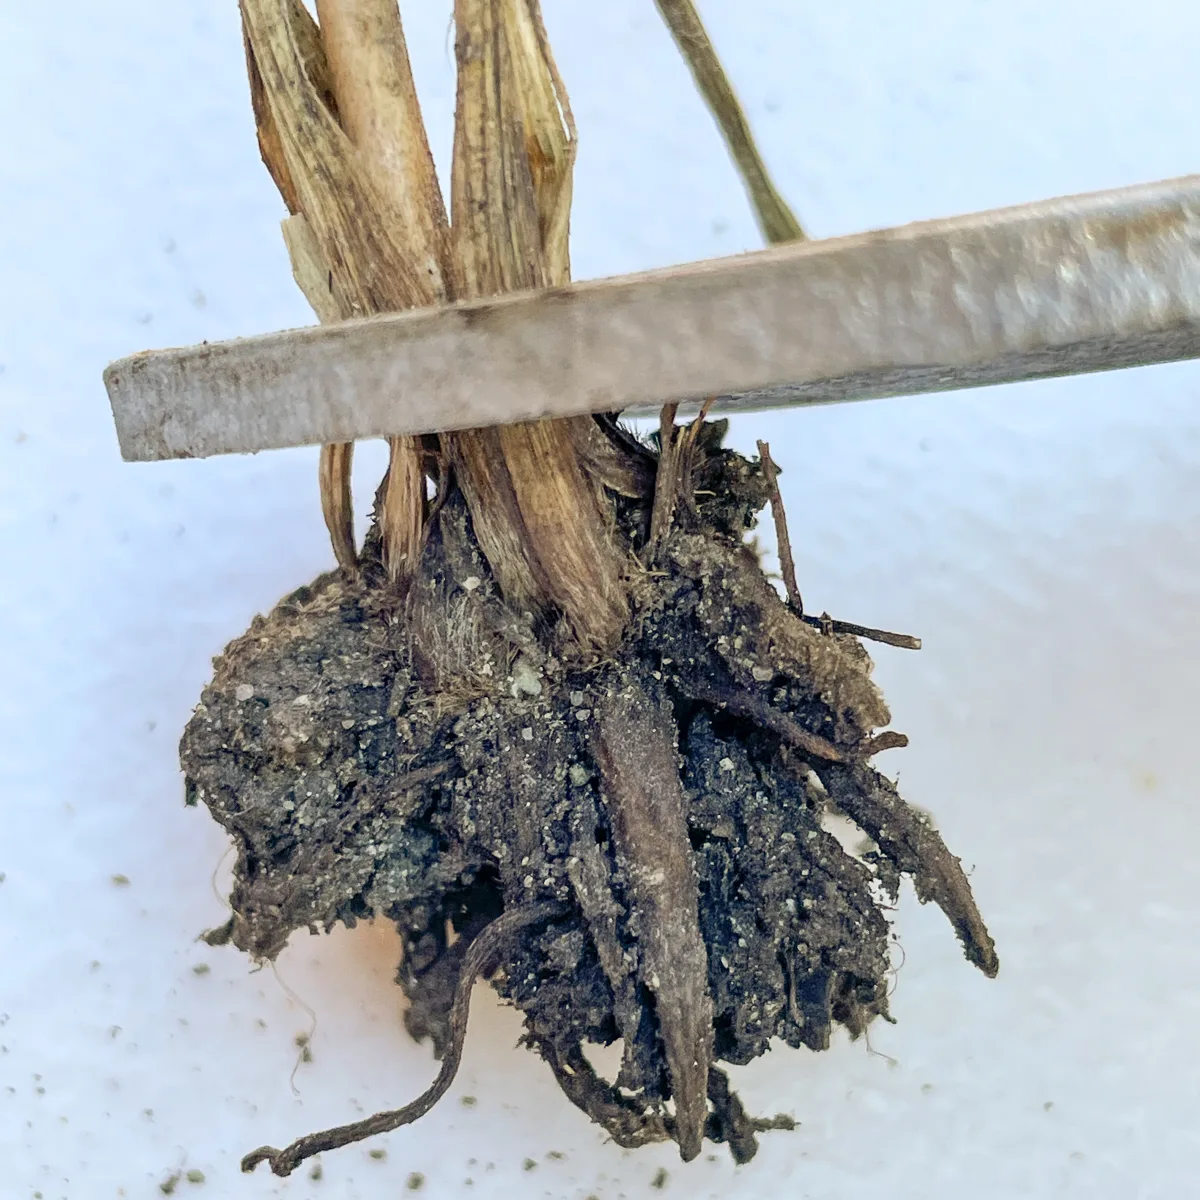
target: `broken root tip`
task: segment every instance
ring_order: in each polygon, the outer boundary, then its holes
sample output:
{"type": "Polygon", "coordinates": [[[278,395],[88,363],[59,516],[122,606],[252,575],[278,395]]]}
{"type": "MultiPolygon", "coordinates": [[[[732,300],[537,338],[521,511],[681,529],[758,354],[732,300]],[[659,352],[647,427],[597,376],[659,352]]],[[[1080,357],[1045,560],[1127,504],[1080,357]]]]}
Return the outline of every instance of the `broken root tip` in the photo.
{"type": "Polygon", "coordinates": [[[910,744],[907,735],[896,731],[884,731],[864,740],[858,748],[859,754],[864,760],[886,750],[904,748],[910,744]]]}
{"type": "Polygon", "coordinates": [[[973,928],[968,930],[959,930],[959,936],[964,946],[965,957],[988,978],[995,978],[998,974],[1000,964],[993,940],[984,930],[973,928]]]}
{"type": "Polygon", "coordinates": [[[919,637],[874,628],[831,618],[827,613],[819,617],[800,612],[798,614],[805,623],[828,634],[844,634],[889,645],[900,649],[919,650],[923,647],[919,637]]]}
{"type": "Polygon", "coordinates": [[[300,1160],[293,1160],[286,1152],[280,1151],[273,1147],[264,1146],[259,1148],[243,1157],[240,1166],[242,1173],[252,1173],[261,1162],[268,1162],[273,1173],[278,1176],[285,1177],[291,1174],[300,1160]]]}
{"type": "Polygon", "coordinates": [[[710,1068],[708,1083],[708,1096],[713,1106],[708,1118],[706,1136],[713,1142],[728,1144],[731,1155],[737,1165],[744,1165],[755,1157],[758,1147],[756,1135],[761,1132],[794,1130],[798,1123],[790,1116],[783,1113],[771,1118],[754,1118],[749,1116],[737,1094],[732,1090],[727,1074],[718,1068],[710,1068]]]}

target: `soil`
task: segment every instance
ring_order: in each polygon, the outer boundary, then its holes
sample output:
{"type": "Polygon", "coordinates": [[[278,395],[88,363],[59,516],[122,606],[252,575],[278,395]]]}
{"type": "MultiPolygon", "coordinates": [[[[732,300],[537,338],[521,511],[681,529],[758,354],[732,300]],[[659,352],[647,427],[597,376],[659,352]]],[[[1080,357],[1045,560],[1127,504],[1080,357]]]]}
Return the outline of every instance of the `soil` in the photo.
{"type": "MultiPolygon", "coordinates": [[[[960,867],[926,817],[907,806],[870,758],[903,738],[875,732],[890,723],[861,641],[803,618],[776,593],[744,538],[771,495],[760,465],[721,448],[722,421],[693,431],[677,512],[654,533],[650,499],[613,496],[620,534],[628,546],[634,616],[618,653],[587,662],[565,651],[554,629],[506,606],[476,543],[463,497],[450,485],[430,528],[420,572],[403,596],[387,584],[376,537],[369,535],[358,573],[331,572],[292,593],[224,651],[181,742],[189,804],[203,803],[232,836],[238,852],[229,923],[209,937],[271,960],[294,933],[375,918],[395,922],[405,946],[397,980],[408,998],[407,1029],[444,1059],[438,1085],[408,1108],[247,1157],[285,1175],[309,1155],[416,1118],[446,1090],[461,1050],[470,984],[480,973],[524,1015],[527,1043],[547,1061],[567,1096],[624,1147],[673,1137],[686,1160],[699,1154],[703,1138],[727,1143],[739,1163],[754,1156],[757,1131],[791,1124],[748,1117],[717,1063],[748,1064],[775,1040],[823,1050],[838,1023],[856,1037],[887,1010],[890,908],[903,874],[946,912],[970,961],[992,976],[997,956],[960,867]],[[600,1079],[585,1056],[587,1044],[624,1044],[618,1079],[600,1079]],[[852,819],[870,842],[866,852],[852,855],[825,826],[833,812],[852,819]]],[[[638,461],[653,475],[654,450],[641,448],[638,461]]]]}

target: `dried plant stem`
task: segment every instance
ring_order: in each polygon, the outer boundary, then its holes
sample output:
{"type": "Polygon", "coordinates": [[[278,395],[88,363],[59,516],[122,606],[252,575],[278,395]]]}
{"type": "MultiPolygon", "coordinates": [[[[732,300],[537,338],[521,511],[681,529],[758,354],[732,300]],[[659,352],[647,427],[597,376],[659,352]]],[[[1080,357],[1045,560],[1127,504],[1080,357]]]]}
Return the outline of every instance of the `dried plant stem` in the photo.
{"type": "Polygon", "coordinates": [[[778,468],[771,457],[768,443],[758,439],[757,446],[764,476],[768,487],[769,501],[777,536],[779,563],[790,608],[808,625],[819,628],[830,634],[845,634],[879,642],[899,648],[919,650],[922,644],[919,638],[909,635],[895,633],[834,619],[825,614],[818,617],[805,613],[796,577],[794,561],[783,502],[777,479],[778,468]]]}
{"type": "MultiPolygon", "coordinates": [[[[343,569],[352,570],[356,567],[357,553],[354,533],[351,482],[354,443],[337,443],[321,446],[318,477],[322,511],[337,562],[343,569]]],[[[342,319],[340,305],[329,288],[328,275],[310,226],[303,215],[297,212],[282,221],[281,228],[290,259],[295,280],[321,322],[336,323],[342,319]]]]}
{"type": "MultiPolygon", "coordinates": [[[[391,211],[390,221],[406,240],[406,253],[427,287],[413,302],[432,305],[448,298],[445,278],[448,249],[445,211],[420,112],[396,0],[316,0],[320,30],[342,126],[361,153],[364,170],[391,211]]],[[[390,459],[379,512],[385,561],[392,580],[407,576],[414,569],[425,526],[426,498],[419,443],[413,437],[390,438],[390,459]]]]}
{"type": "Polygon", "coordinates": [[[350,443],[337,443],[322,446],[319,454],[318,475],[322,511],[337,562],[343,569],[352,570],[357,566],[357,552],[354,534],[351,483],[351,477],[354,445],[350,443]]]}
{"type": "Polygon", "coordinates": [[[677,403],[668,403],[662,408],[660,418],[659,453],[647,549],[647,560],[652,563],[664,538],[670,531],[678,490],[678,472],[679,458],[677,440],[681,436],[675,425],[678,408],[677,403]]]}
{"type": "MultiPolygon", "coordinates": [[[[265,161],[293,215],[284,226],[295,276],[321,320],[328,321],[431,304],[446,297],[437,272],[430,269],[431,232],[445,225],[430,161],[424,178],[419,167],[430,158],[415,103],[396,7],[385,0],[343,0],[326,6],[330,29],[337,32],[335,56],[329,56],[321,31],[298,0],[240,0],[259,145],[265,161]],[[384,120],[374,124],[367,114],[377,101],[384,120]],[[431,210],[423,222],[415,213],[431,210]],[[418,186],[403,183],[411,174],[418,186]]],[[[412,566],[422,536],[425,496],[419,449],[414,439],[394,439],[384,500],[385,556],[394,579],[412,566]]],[[[343,446],[323,450],[320,475],[323,511],[340,564],[352,566],[355,555],[350,513],[350,450],[343,446]]]]}
{"type": "Polygon", "coordinates": [[[922,646],[921,638],[910,635],[896,633],[831,618],[826,615],[818,617],[805,614],[803,618],[807,624],[827,630],[831,633],[844,634],[889,645],[903,649],[919,650],[922,646]]]}
{"type": "Polygon", "coordinates": [[[446,300],[448,248],[446,214],[419,107],[399,13],[395,0],[316,0],[319,28],[342,126],[361,154],[364,169],[392,210],[419,276],[427,281],[426,295],[415,298],[430,304],[446,300]]]}
{"type": "Polygon", "coordinates": [[[803,616],[804,612],[803,601],[798,586],[784,507],[777,480],[777,466],[771,458],[769,444],[762,440],[757,440],[757,447],[763,472],[769,491],[771,511],[776,530],[779,561],[789,604],[798,615],[803,616]]]}
{"type": "Polygon", "coordinates": [[[696,417],[685,426],[677,427],[675,422],[679,406],[676,402],[664,405],[660,413],[659,450],[648,535],[643,555],[645,563],[654,563],[664,542],[669,536],[676,518],[676,511],[681,502],[693,519],[697,518],[693,477],[700,434],[716,396],[711,396],[703,402],[696,417]]]}
{"type": "MultiPolygon", "coordinates": [[[[574,144],[569,107],[548,48],[536,0],[455,0],[458,87],[452,179],[452,233],[459,297],[468,298],[565,283],[569,276],[567,240],[574,144]]],[[[513,425],[445,437],[472,515],[476,536],[510,603],[543,616],[562,614],[574,641],[585,648],[610,649],[622,635],[628,614],[623,565],[597,487],[586,477],[580,456],[592,423],[586,419],[513,425]]]]}
{"type": "Polygon", "coordinates": [[[770,244],[804,239],[806,235],[793,213],[776,189],[756,145],[748,122],[692,0],[654,0],[690,70],[695,82],[717,123],[752,203],[762,233],[770,244]]]}
{"type": "MultiPolygon", "coordinates": [[[[568,232],[574,141],[569,105],[553,62],[535,0],[457,0],[455,14],[459,79],[453,176],[454,230],[449,228],[420,116],[395,0],[320,0],[320,29],[298,0],[240,0],[261,153],[293,215],[285,229],[296,277],[323,321],[566,282],[569,277],[568,232]]],[[[447,434],[441,448],[467,499],[481,547],[510,605],[550,622],[563,618],[567,643],[590,650],[607,650],[622,636],[627,615],[624,569],[599,486],[584,470],[596,435],[589,418],[447,434]]],[[[402,578],[415,563],[428,515],[420,449],[413,439],[394,439],[380,516],[385,555],[392,578],[402,578]]],[[[340,446],[321,455],[322,504],[339,561],[350,566],[354,558],[349,485],[350,450],[340,446]]]]}

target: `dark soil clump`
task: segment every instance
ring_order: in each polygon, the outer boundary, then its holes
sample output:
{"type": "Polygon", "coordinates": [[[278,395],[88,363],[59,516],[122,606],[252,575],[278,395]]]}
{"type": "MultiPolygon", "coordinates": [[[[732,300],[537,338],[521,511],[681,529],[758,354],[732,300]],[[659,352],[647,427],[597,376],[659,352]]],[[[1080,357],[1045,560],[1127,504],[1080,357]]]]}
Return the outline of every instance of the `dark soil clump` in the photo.
{"type": "Polygon", "coordinates": [[[471,981],[481,973],[525,1015],[527,1043],[544,1057],[567,1095],[625,1147],[673,1137],[685,1159],[699,1154],[703,1137],[727,1143],[738,1162],[754,1155],[756,1130],[790,1124],[749,1118],[717,1063],[745,1064],[766,1051],[771,1039],[822,1050],[837,1023],[857,1036],[887,1010],[888,920],[901,873],[948,914],[970,960],[990,975],[998,963],[960,867],[935,831],[870,764],[871,754],[903,739],[875,733],[890,721],[860,641],[795,613],[775,592],[742,538],[769,497],[759,466],[719,447],[723,422],[691,428],[675,512],[656,522],[647,488],[656,460],[642,450],[643,477],[614,502],[630,553],[634,617],[618,654],[587,663],[561,649],[554,630],[506,607],[474,539],[466,507],[451,484],[430,530],[420,571],[403,596],[388,586],[370,537],[359,573],[330,573],[289,596],[225,650],[181,743],[190,803],[203,802],[233,837],[238,851],[230,923],[209,937],[270,960],[294,932],[375,917],[396,922],[405,946],[398,980],[409,1000],[407,1028],[444,1059],[438,1084],[409,1108],[250,1156],[285,1175],[310,1154],[415,1119],[445,1091],[459,1059],[471,981]],[[853,819],[874,845],[860,858],[847,853],[822,821],[833,810],[853,819]],[[603,1081],[585,1058],[586,1043],[624,1044],[619,1078],[603,1081]]]}

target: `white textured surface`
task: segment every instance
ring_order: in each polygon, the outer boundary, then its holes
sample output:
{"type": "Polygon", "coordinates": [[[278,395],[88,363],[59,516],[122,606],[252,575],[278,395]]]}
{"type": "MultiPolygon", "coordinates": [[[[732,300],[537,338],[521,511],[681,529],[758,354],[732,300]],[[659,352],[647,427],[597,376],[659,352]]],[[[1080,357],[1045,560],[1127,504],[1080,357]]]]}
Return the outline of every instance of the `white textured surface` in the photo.
{"type": "MultiPolygon", "coordinates": [[[[1004,963],[995,984],[968,969],[939,915],[903,903],[895,1027],[877,1027],[868,1048],[841,1044],[826,1055],[779,1051],[737,1076],[752,1107],[795,1112],[802,1128],[766,1138],[756,1163],[736,1171],[723,1155],[682,1168],[666,1148],[623,1154],[564,1102],[537,1060],[512,1048],[519,1025],[480,991],[457,1088],[420,1126],[384,1138],[385,1162],[356,1147],[325,1157],[323,1182],[236,1173],[243,1150],[414,1096],[434,1067],[399,1027],[393,939],[380,929],[296,942],[273,975],[192,939],[223,916],[209,883],[225,843],[205,814],[183,809],[174,744],[216,651],[284,591],[328,565],[310,452],[136,467],[121,464],[99,376],[105,362],[132,349],[268,330],[307,321],[278,236],[279,205],[253,147],[232,0],[118,0],[1,7],[0,146],[0,548],[0,1195],[147,1198],[180,1165],[206,1172],[192,1196],[393,1197],[420,1170],[429,1196],[642,1196],[663,1164],[667,1194],[833,1198],[1174,1197],[1194,1192],[1198,1139],[1200,967],[1189,914],[1199,886],[1200,799],[1193,784],[1200,632],[1200,371],[1196,365],[740,421],[737,442],[768,436],[781,463],[807,601],[845,618],[922,634],[920,655],[879,649],[879,674],[912,748],[889,756],[910,799],[931,809],[968,864],[1004,963]],[[318,1014],[312,1061],[288,1080],[307,1017],[281,979],[318,1014]]],[[[710,0],[703,7],[786,192],[814,233],[824,235],[1193,171],[1200,9],[1173,0],[801,5],[791,0],[710,0]]],[[[755,245],[745,205],[648,0],[550,1],[547,14],[582,128],[574,261],[578,277],[638,269],[755,245]]],[[[448,144],[451,99],[446,6],[417,0],[408,27],[440,155],[448,144]]]]}

